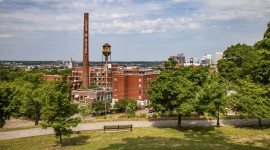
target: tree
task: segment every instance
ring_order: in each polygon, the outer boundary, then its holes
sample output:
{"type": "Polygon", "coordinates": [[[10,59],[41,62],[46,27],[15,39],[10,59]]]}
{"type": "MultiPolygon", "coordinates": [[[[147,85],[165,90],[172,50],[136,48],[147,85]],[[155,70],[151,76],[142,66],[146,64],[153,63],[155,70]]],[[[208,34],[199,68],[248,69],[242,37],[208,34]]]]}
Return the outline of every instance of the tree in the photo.
{"type": "Polygon", "coordinates": [[[139,108],[139,107],[136,100],[132,99],[128,99],[125,101],[127,101],[126,105],[124,107],[125,111],[124,111],[126,116],[129,118],[130,117],[134,117],[136,113],[136,112],[139,108]]]}
{"type": "Polygon", "coordinates": [[[74,114],[78,112],[77,104],[76,106],[68,95],[69,95],[67,87],[67,83],[64,81],[54,83],[49,83],[51,84],[50,88],[46,91],[48,98],[46,101],[44,107],[42,107],[42,118],[44,121],[44,123],[42,123],[42,127],[46,129],[46,128],[51,127],[54,129],[55,135],[58,139],[59,137],[60,146],[62,146],[63,140],[62,141],[62,136],[69,136],[73,133],[72,129],[69,128],[74,127],[78,126],[77,125],[81,120],[79,117],[71,118],[74,114]]]}
{"type": "Polygon", "coordinates": [[[200,109],[202,112],[206,112],[217,119],[217,125],[219,128],[220,124],[220,113],[225,114],[226,112],[227,101],[226,96],[226,85],[222,77],[215,73],[213,74],[212,74],[210,80],[209,78],[203,86],[204,87],[200,90],[199,97],[199,105],[200,109]]]}
{"type": "Polygon", "coordinates": [[[270,22],[267,24],[267,28],[264,34],[263,39],[259,41],[254,44],[255,49],[261,49],[270,50],[270,22]]]}
{"type": "Polygon", "coordinates": [[[164,63],[165,67],[165,69],[175,69],[177,62],[177,61],[172,58],[169,58],[167,62],[166,60],[164,63]]]}
{"type": "Polygon", "coordinates": [[[261,126],[261,119],[268,118],[270,117],[270,103],[269,99],[270,91],[269,87],[263,86],[262,84],[253,82],[251,79],[239,79],[238,82],[238,86],[235,87],[236,93],[230,96],[232,103],[233,110],[237,112],[240,116],[244,117],[248,117],[250,116],[258,118],[259,123],[258,121],[259,126],[261,126]]]}
{"type": "Polygon", "coordinates": [[[22,94],[21,93],[20,102],[21,106],[20,107],[20,115],[27,117],[34,120],[35,121],[35,125],[38,125],[41,115],[41,110],[43,106],[43,105],[47,98],[46,95],[47,89],[49,88],[47,83],[46,81],[42,79],[42,75],[40,74],[29,73],[21,79],[20,83],[18,83],[17,87],[22,94]]]}
{"type": "Polygon", "coordinates": [[[26,72],[25,72],[23,68],[13,67],[0,67],[0,81],[4,81],[11,82],[16,81],[14,80],[25,75],[26,72]]]}
{"type": "Polygon", "coordinates": [[[80,110],[80,114],[84,117],[87,116],[92,115],[92,114],[94,111],[94,106],[93,108],[92,104],[86,104],[88,105],[80,106],[79,112],[80,110]]]}
{"type": "Polygon", "coordinates": [[[268,101],[270,97],[269,91],[270,77],[270,21],[267,25],[267,29],[265,32],[262,40],[255,43],[253,47],[243,44],[238,44],[227,48],[224,52],[224,58],[218,62],[218,69],[221,75],[230,82],[234,84],[234,89],[237,93],[229,97],[232,101],[232,107],[239,115],[244,117],[251,116],[259,118],[259,125],[261,125],[261,119],[269,117],[270,106],[268,101]]]}
{"type": "MultiPolygon", "coordinates": [[[[178,115],[178,129],[182,128],[181,127],[181,119],[183,115],[186,115],[194,111],[195,111],[195,107],[197,102],[197,93],[201,84],[205,81],[209,72],[204,68],[182,67],[176,68],[171,65],[165,65],[165,68],[161,70],[161,72],[156,80],[152,82],[150,88],[147,90],[149,95],[149,100],[151,101],[151,105],[155,110],[160,111],[175,111],[178,115]],[[198,70],[195,69],[200,69],[198,70]]],[[[169,60],[170,61],[164,64],[175,64],[169,60]]]]}
{"type": "Polygon", "coordinates": [[[264,85],[268,85],[270,82],[270,50],[266,50],[262,49],[263,50],[258,50],[259,59],[258,57],[258,63],[254,64],[255,68],[254,66],[254,71],[253,78],[255,82],[258,82],[264,85]]]}
{"type": "Polygon", "coordinates": [[[249,74],[253,72],[254,68],[254,64],[258,63],[256,57],[257,59],[256,51],[252,48],[254,47],[244,44],[240,44],[238,43],[237,45],[233,45],[227,48],[228,49],[224,51],[224,55],[222,60],[218,61],[218,70],[221,76],[228,80],[229,81],[234,81],[238,78],[242,78],[249,74]]]}
{"type": "Polygon", "coordinates": [[[114,108],[119,112],[125,112],[128,105],[130,105],[129,107],[133,106],[131,107],[133,108],[132,111],[133,111],[137,112],[135,111],[139,109],[138,108],[137,101],[133,99],[120,99],[115,103],[114,108]]]}
{"type": "Polygon", "coordinates": [[[10,104],[13,98],[14,92],[13,94],[14,88],[13,84],[11,84],[7,82],[3,81],[4,82],[0,82],[0,128],[3,128],[5,124],[5,121],[10,118],[11,114],[12,114],[12,110],[10,108],[10,104]]]}
{"type": "Polygon", "coordinates": [[[99,114],[99,115],[103,113],[105,114],[105,104],[106,106],[106,112],[108,112],[109,111],[111,107],[110,103],[106,101],[107,102],[97,101],[95,102],[93,102],[92,105],[97,114],[99,114]]]}

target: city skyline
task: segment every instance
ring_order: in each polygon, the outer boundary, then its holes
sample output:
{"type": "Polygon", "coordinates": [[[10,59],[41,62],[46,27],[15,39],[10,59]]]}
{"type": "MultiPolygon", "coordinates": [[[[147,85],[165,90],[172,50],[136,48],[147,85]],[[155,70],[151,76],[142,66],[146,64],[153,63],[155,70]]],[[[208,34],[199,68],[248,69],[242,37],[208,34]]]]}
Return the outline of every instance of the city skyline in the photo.
{"type": "Polygon", "coordinates": [[[191,0],[141,1],[123,0],[94,0],[86,1],[82,0],[74,1],[68,0],[64,1],[50,0],[0,0],[0,60],[69,60],[71,57],[77,61],[82,61],[83,29],[83,13],[89,12],[89,61],[100,61],[102,57],[102,44],[109,43],[112,47],[112,61],[158,61],[165,60],[171,56],[183,52],[187,60],[191,57],[200,58],[206,54],[212,54],[213,57],[216,52],[222,52],[231,45],[242,43],[252,45],[257,41],[263,38],[262,36],[266,29],[266,25],[269,21],[270,11],[270,1],[264,0],[253,1],[249,0],[239,0],[235,2],[228,1],[206,0],[205,1],[191,0]]]}

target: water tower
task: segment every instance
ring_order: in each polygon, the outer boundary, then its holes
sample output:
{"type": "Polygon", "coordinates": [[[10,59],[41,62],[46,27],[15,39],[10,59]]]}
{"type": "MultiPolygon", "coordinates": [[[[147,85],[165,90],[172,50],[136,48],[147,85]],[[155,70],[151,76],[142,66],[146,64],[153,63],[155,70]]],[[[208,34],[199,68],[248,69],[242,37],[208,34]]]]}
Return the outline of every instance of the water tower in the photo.
{"type": "Polygon", "coordinates": [[[110,67],[111,69],[111,66],[108,66],[108,61],[112,61],[111,60],[111,46],[107,43],[106,42],[103,46],[102,57],[102,63],[103,61],[103,55],[105,58],[105,69],[104,67],[105,73],[105,86],[107,89],[108,85],[108,73],[109,75],[108,71],[110,67]],[[110,60],[109,59],[110,56],[110,60]]]}

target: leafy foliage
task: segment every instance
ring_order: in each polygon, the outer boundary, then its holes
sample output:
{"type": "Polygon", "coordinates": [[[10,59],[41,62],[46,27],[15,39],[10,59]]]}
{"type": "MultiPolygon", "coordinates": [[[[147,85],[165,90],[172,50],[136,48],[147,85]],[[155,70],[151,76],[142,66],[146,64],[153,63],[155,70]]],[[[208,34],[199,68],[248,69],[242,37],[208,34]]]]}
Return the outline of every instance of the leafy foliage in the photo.
{"type": "Polygon", "coordinates": [[[219,121],[220,113],[225,114],[226,112],[227,101],[226,96],[226,85],[222,77],[215,73],[213,74],[212,74],[210,80],[209,78],[203,86],[204,87],[200,90],[199,97],[199,103],[200,111],[205,112],[218,119],[217,120],[217,126],[221,126],[220,125],[219,121]]]}
{"type": "Polygon", "coordinates": [[[41,110],[47,98],[45,92],[46,94],[47,89],[50,88],[46,81],[42,79],[42,75],[41,74],[27,73],[20,81],[20,82],[17,87],[21,94],[20,97],[20,107],[19,112],[21,116],[24,116],[29,118],[35,120],[35,125],[38,125],[40,118],[42,113],[41,110]]]}
{"type": "Polygon", "coordinates": [[[118,112],[122,112],[122,113],[126,111],[127,106],[129,105],[130,108],[131,106],[135,108],[133,109],[134,111],[138,110],[138,108],[137,101],[133,99],[120,99],[115,103],[114,107],[118,112]]]}
{"type": "Polygon", "coordinates": [[[267,25],[267,28],[264,34],[263,39],[255,43],[254,46],[256,49],[261,49],[270,50],[270,21],[267,25]]]}
{"type": "Polygon", "coordinates": [[[110,112],[109,111],[111,107],[111,104],[110,103],[106,101],[107,102],[97,101],[95,102],[93,102],[92,105],[97,114],[100,115],[103,113],[105,113],[105,104],[106,106],[106,112],[110,112]]]}
{"type": "Polygon", "coordinates": [[[233,110],[237,112],[240,116],[245,117],[252,116],[261,119],[269,118],[270,116],[270,100],[269,102],[270,89],[266,87],[259,83],[255,83],[249,79],[239,79],[238,82],[238,86],[235,87],[236,91],[236,93],[232,95],[231,96],[233,110]]]}
{"type": "Polygon", "coordinates": [[[60,140],[60,145],[62,145],[62,137],[63,135],[68,136],[72,133],[72,129],[71,131],[70,127],[75,127],[81,121],[80,118],[71,118],[74,114],[78,112],[78,110],[77,105],[73,104],[73,102],[68,95],[67,83],[63,80],[55,83],[50,83],[52,84],[50,89],[46,92],[46,97],[47,95],[48,99],[46,99],[44,107],[42,109],[42,118],[46,122],[42,123],[42,128],[52,127],[54,130],[55,134],[60,140]]]}
{"type": "MultiPolygon", "coordinates": [[[[194,111],[195,111],[195,107],[197,102],[197,95],[198,91],[203,84],[203,83],[207,78],[209,74],[208,70],[202,66],[198,68],[188,67],[184,67],[176,68],[170,65],[165,65],[165,67],[158,76],[157,80],[152,82],[151,86],[148,90],[149,98],[151,102],[151,106],[158,111],[173,111],[177,112],[178,116],[178,127],[181,128],[181,119],[182,115],[186,115],[194,111]]],[[[174,64],[170,59],[164,64],[174,64]]]]}
{"type": "Polygon", "coordinates": [[[7,67],[0,67],[0,81],[4,81],[11,82],[15,81],[16,78],[21,77],[25,75],[25,70],[24,72],[23,68],[7,67]]]}
{"type": "Polygon", "coordinates": [[[4,128],[3,127],[5,124],[5,120],[9,119],[12,113],[11,104],[14,94],[13,95],[14,88],[14,84],[11,84],[7,82],[3,81],[4,82],[0,82],[0,128],[4,128]]]}
{"type": "Polygon", "coordinates": [[[257,61],[257,56],[255,51],[252,46],[249,46],[245,44],[240,44],[238,43],[237,45],[233,45],[227,48],[228,49],[224,51],[224,59],[220,60],[218,63],[218,72],[219,70],[221,76],[230,81],[234,81],[238,78],[242,78],[249,74],[253,72],[254,67],[254,63],[255,65],[257,61]]]}
{"type": "Polygon", "coordinates": [[[254,70],[253,78],[255,82],[258,82],[263,84],[266,85],[270,83],[270,50],[266,50],[262,49],[264,50],[258,50],[259,59],[258,63],[254,64],[255,67],[254,70]]]}
{"type": "Polygon", "coordinates": [[[89,104],[82,106],[81,105],[79,111],[80,113],[83,117],[88,116],[93,114],[95,110],[92,104],[89,103],[89,104]]]}

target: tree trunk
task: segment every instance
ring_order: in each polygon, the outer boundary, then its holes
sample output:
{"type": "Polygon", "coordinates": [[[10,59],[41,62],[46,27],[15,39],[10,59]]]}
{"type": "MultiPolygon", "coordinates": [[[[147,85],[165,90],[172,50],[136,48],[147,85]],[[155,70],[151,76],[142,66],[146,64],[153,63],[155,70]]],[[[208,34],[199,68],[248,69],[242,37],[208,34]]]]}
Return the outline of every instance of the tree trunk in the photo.
{"type": "Polygon", "coordinates": [[[40,118],[40,114],[38,113],[36,113],[35,120],[35,125],[38,125],[39,123],[40,118]]]}
{"type": "Polygon", "coordinates": [[[177,125],[179,131],[181,128],[181,123],[182,125],[181,120],[182,115],[180,114],[178,114],[178,127],[177,125]]]}
{"type": "Polygon", "coordinates": [[[218,111],[217,120],[217,127],[220,127],[220,113],[218,111]]]}
{"type": "Polygon", "coordinates": [[[258,124],[260,128],[262,126],[262,122],[261,118],[258,118],[258,124]]]}
{"type": "Polygon", "coordinates": [[[60,141],[60,147],[62,147],[62,135],[61,133],[59,137],[60,141]]]}

